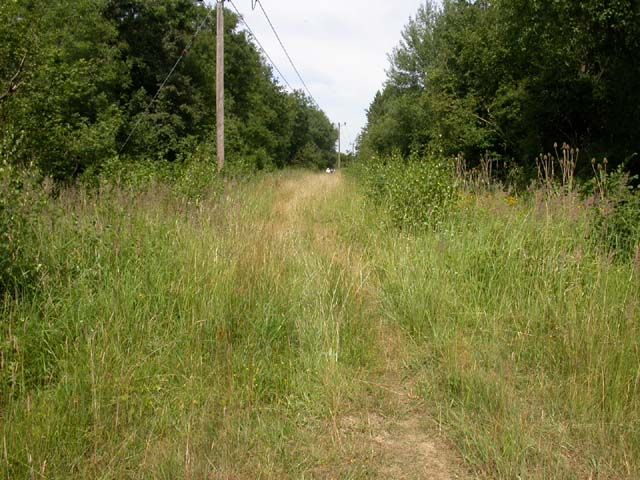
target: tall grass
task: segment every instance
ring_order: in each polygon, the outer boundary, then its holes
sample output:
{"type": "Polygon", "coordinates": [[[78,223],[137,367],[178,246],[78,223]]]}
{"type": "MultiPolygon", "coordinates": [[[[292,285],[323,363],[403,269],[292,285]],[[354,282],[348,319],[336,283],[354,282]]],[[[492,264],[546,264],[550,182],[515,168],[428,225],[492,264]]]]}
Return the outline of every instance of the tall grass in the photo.
{"type": "Polygon", "coordinates": [[[182,200],[160,184],[140,193],[112,188],[99,194],[66,190],[39,214],[33,245],[41,266],[39,291],[4,300],[0,328],[0,472],[8,478],[380,478],[369,444],[353,446],[340,426],[342,419],[372,411],[393,417],[394,411],[382,392],[410,384],[423,398],[409,409],[416,415],[419,407],[456,444],[470,470],[480,478],[530,479],[635,478],[640,477],[640,263],[628,257],[615,257],[597,243],[589,207],[572,195],[512,197],[500,192],[463,194],[432,229],[397,230],[384,208],[372,207],[351,179],[329,192],[319,178],[293,171],[217,187],[207,195],[182,200]]]}
{"type": "Polygon", "coordinates": [[[68,190],[43,213],[36,238],[47,265],[40,294],[6,301],[2,308],[1,470],[4,478],[298,478],[328,455],[311,441],[315,425],[323,425],[344,394],[348,380],[375,357],[357,293],[357,280],[346,273],[345,264],[314,252],[306,235],[284,235],[275,225],[282,221],[273,210],[274,194],[281,180],[279,175],[229,186],[225,193],[196,204],[181,201],[160,186],[135,194],[117,189],[100,195],[68,190]]]}
{"type": "Polygon", "coordinates": [[[426,404],[441,425],[450,434],[473,469],[484,478],[578,479],[583,478],[639,478],[640,468],[640,268],[631,261],[617,261],[592,240],[589,210],[574,197],[532,196],[526,200],[497,193],[462,197],[460,209],[438,230],[410,236],[385,232],[373,241],[379,245],[374,261],[382,271],[383,314],[391,321],[400,324],[417,345],[409,369],[410,377],[419,379],[426,404]]]}

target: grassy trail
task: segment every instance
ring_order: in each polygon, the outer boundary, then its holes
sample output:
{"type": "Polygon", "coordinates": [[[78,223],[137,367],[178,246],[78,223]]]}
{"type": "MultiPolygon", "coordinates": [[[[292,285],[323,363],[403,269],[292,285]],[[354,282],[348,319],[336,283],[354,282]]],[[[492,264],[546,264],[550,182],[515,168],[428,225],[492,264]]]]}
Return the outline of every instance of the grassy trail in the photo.
{"type": "MultiPolygon", "coordinates": [[[[276,238],[283,239],[290,235],[309,239],[305,255],[320,256],[330,261],[330,269],[337,271],[339,286],[348,291],[358,305],[358,312],[364,317],[361,326],[366,332],[363,342],[376,341],[370,348],[380,354],[374,368],[361,370],[351,378],[345,378],[342,388],[347,392],[352,392],[349,402],[339,406],[332,414],[331,425],[332,444],[340,463],[356,464],[366,478],[396,478],[400,479],[427,478],[438,480],[463,478],[463,470],[451,448],[437,432],[432,418],[427,415],[410,381],[404,383],[402,377],[403,362],[408,360],[406,345],[409,341],[398,328],[383,319],[378,281],[375,270],[365,253],[341,237],[340,215],[343,205],[358,201],[348,190],[342,175],[307,174],[288,179],[279,186],[274,203],[275,220],[273,227],[276,238]]],[[[343,478],[336,475],[335,466],[326,465],[326,478],[343,478]]]]}
{"type": "Polygon", "coordinates": [[[159,188],[142,195],[117,192],[96,199],[79,192],[69,192],[42,218],[41,247],[51,256],[51,280],[37,297],[10,302],[4,309],[3,345],[10,345],[1,358],[13,368],[3,380],[0,428],[3,478],[176,479],[276,479],[463,478],[457,457],[441,437],[410,382],[402,380],[403,363],[408,359],[404,334],[381,316],[377,273],[357,236],[367,235],[362,201],[340,177],[291,171],[235,187],[230,193],[195,206],[180,203],[159,188]]]}
{"type": "Polygon", "coordinates": [[[635,479],[640,477],[640,299],[640,263],[614,261],[588,241],[588,212],[575,198],[519,200],[497,193],[461,196],[458,207],[439,229],[410,234],[391,227],[385,213],[366,201],[352,180],[340,176],[291,171],[267,175],[214,192],[202,202],[190,203],[159,185],[144,193],[116,189],[96,194],[67,190],[44,210],[36,232],[42,264],[42,286],[35,295],[5,301],[0,312],[0,474],[7,479],[406,479],[635,479]]]}

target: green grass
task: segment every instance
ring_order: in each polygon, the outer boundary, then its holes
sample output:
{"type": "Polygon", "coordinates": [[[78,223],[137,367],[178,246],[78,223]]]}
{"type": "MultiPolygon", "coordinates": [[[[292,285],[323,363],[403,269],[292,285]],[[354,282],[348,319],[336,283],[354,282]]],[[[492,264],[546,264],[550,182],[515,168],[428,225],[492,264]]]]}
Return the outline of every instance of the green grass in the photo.
{"type": "Polygon", "coordinates": [[[314,422],[320,424],[342,392],[344,379],[371,361],[372,354],[365,335],[355,333],[357,322],[364,321],[351,284],[338,264],[312,252],[305,236],[277,237],[273,232],[273,193],[281,179],[277,176],[229,187],[227,194],[198,205],[183,203],[159,187],[138,196],[116,191],[96,198],[82,192],[67,192],[41,218],[38,242],[48,261],[43,291],[35,297],[6,302],[3,313],[2,439],[5,450],[1,461],[4,478],[30,478],[41,473],[47,478],[205,478],[212,475],[273,478],[297,477],[318,462],[311,451],[301,457],[295,443],[314,422]]]}
{"type": "Polygon", "coordinates": [[[640,275],[638,265],[614,261],[588,240],[589,226],[586,208],[570,197],[546,201],[533,198],[519,201],[498,194],[467,198],[440,231],[410,236],[382,234],[374,262],[381,268],[383,309],[388,319],[401,325],[417,345],[409,374],[420,379],[424,399],[458,445],[466,460],[480,476],[488,478],[544,478],[567,479],[590,478],[638,478],[640,474],[640,275]]]}
{"type": "Polygon", "coordinates": [[[392,407],[372,384],[386,382],[390,368],[402,382],[417,385],[425,411],[455,444],[471,473],[482,478],[638,478],[640,474],[640,274],[638,264],[608,258],[590,240],[587,210],[575,200],[507,199],[500,194],[467,197],[439,229],[409,235],[389,227],[383,211],[369,206],[350,179],[334,190],[295,202],[289,196],[310,186],[308,173],[288,172],[228,185],[199,203],[183,201],[160,186],[138,194],[117,190],[97,196],[69,190],[48,205],[38,225],[36,243],[44,274],[40,291],[28,297],[4,300],[0,330],[0,470],[5,478],[167,478],[376,478],[366,454],[340,442],[339,419],[365,410],[393,415],[392,407]]]}

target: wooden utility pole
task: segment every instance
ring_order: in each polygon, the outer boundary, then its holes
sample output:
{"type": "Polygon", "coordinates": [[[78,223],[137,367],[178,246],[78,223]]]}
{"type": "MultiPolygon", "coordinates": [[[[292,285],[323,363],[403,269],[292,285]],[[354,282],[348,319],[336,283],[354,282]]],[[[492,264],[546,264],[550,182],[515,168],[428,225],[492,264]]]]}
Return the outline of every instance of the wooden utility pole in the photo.
{"type": "Polygon", "coordinates": [[[217,164],[219,173],[224,168],[225,158],[225,136],[224,113],[224,0],[217,0],[216,53],[216,113],[217,119],[216,123],[217,143],[217,164]]]}
{"type": "MultiPolygon", "coordinates": [[[[341,166],[341,129],[342,123],[338,122],[339,135],[338,138],[338,154],[337,169],[340,170],[341,166]]],[[[346,122],[344,124],[346,127],[346,122]]]]}

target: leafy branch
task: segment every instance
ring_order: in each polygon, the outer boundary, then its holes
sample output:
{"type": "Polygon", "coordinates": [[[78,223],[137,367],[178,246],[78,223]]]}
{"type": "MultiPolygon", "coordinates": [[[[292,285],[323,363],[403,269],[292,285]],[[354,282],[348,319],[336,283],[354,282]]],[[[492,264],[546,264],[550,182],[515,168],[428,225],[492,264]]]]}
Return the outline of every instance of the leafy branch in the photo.
{"type": "Polygon", "coordinates": [[[24,84],[24,80],[20,80],[20,76],[22,75],[27,56],[26,52],[22,58],[19,64],[17,71],[9,81],[8,86],[5,92],[0,95],[0,102],[4,101],[17,92],[20,87],[24,84]]]}

